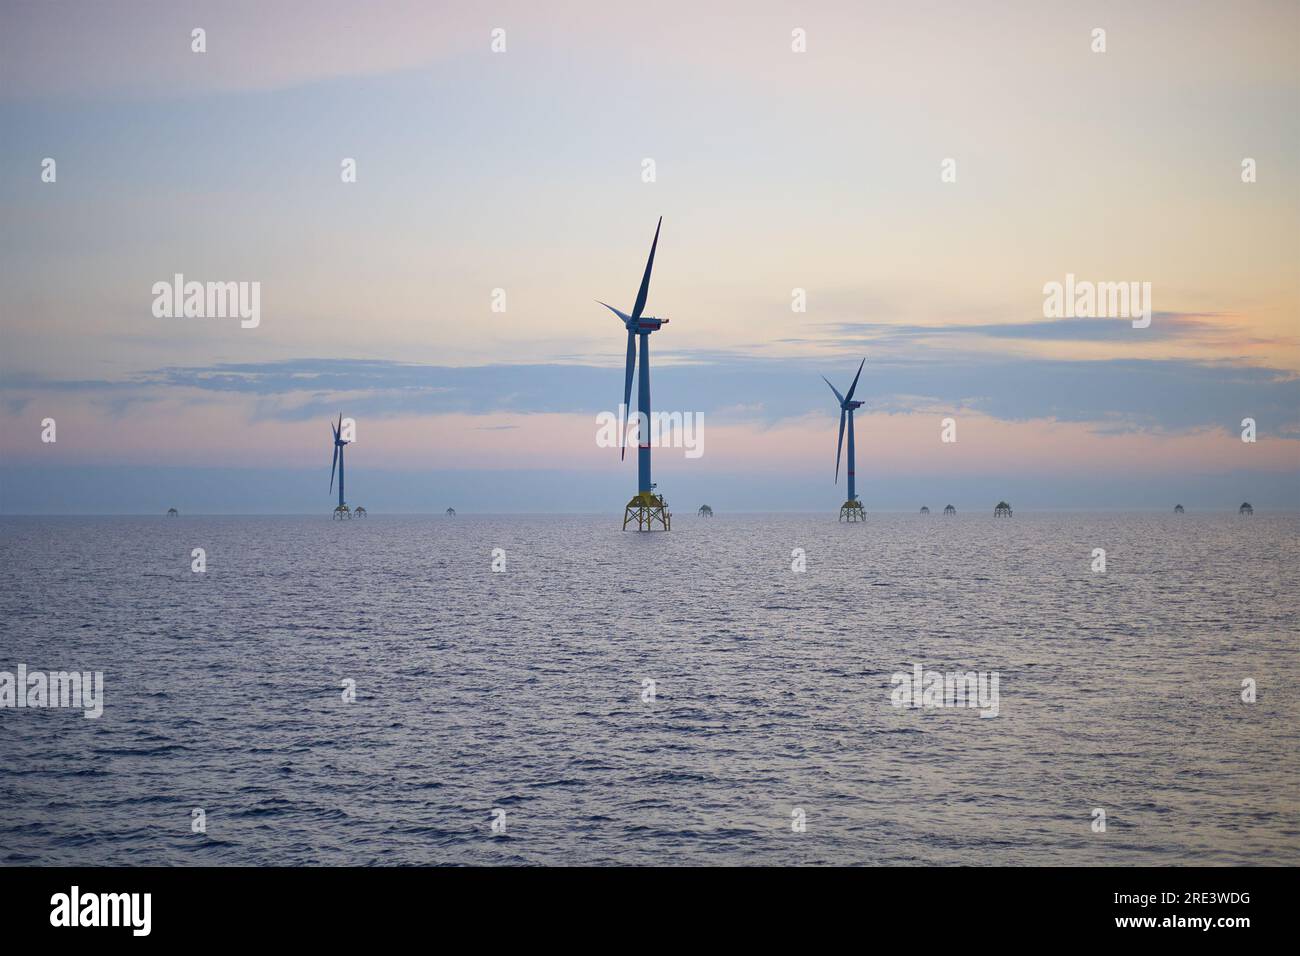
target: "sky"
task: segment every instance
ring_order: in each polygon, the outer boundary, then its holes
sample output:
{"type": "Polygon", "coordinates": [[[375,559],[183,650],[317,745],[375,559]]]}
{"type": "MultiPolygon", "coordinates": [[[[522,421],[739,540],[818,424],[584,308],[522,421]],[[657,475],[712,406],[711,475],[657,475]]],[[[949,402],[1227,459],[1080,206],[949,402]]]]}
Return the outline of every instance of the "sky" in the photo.
{"type": "Polygon", "coordinates": [[[597,413],[618,409],[625,333],[596,299],[630,310],[658,217],[664,217],[647,312],[672,321],[651,338],[655,409],[703,417],[702,454],[657,448],[654,478],[676,509],[837,511],[846,490],[835,474],[838,405],[820,376],[844,390],[865,356],[856,421],[858,491],[868,511],[991,507],[1000,497],[1028,509],[1300,507],[1300,3],[1022,2],[611,4],[604,3],[0,2],[0,513],[328,512],[331,416],[355,418],[357,441],[347,449],[348,499],[373,511],[618,511],[636,489],[635,463],[597,442],[597,413]],[[154,283],[186,280],[259,283],[260,321],[154,315],[154,283]],[[1045,284],[1079,281],[1150,283],[1151,325],[1111,315],[1045,316],[1045,284]],[[944,418],[956,421],[956,442],[941,441],[944,418]]]}

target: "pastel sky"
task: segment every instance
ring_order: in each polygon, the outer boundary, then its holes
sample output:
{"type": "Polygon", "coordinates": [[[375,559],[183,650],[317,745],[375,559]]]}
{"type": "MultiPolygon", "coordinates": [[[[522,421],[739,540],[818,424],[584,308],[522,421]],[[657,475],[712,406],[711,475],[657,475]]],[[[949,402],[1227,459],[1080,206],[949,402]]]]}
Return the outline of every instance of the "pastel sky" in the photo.
{"type": "Polygon", "coordinates": [[[647,311],[673,321],[653,338],[655,407],[705,415],[704,456],[665,449],[655,460],[661,491],[751,509],[838,509],[833,473],[838,409],[820,374],[844,388],[864,355],[858,424],[859,489],[868,510],[916,509],[921,491],[980,508],[1015,491],[1032,507],[1231,507],[1300,508],[1300,5],[1293,2],[697,3],[11,2],[0,2],[0,403],[0,512],[328,510],[329,415],[355,417],[359,440],[349,451],[349,497],[377,510],[618,510],[635,489],[635,465],[596,443],[595,415],[621,399],[623,330],[595,299],[630,308],[658,216],[665,217],[647,311]],[[155,318],[151,286],[178,273],[197,281],[259,281],[262,323],[244,330],[237,319],[155,318]],[[1044,283],[1079,280],[1150,282],[1154,317],[1144,330],[1121,318],[1044,318],[1044,283]],[[536,499],[504,509],[502,491],[527,484],[536,499]],[[940,419],[957,419],[958,443],[940,443],[940,419]],[[1245,417],[1256,419],[1258,442],[1239,440],[1245,417]],[[343,158],[356,159],[357,182],[340,181],[343,158]],[[206,53],[191,52],[193,28],[206,30],[206,53]],[[40,441],[47,417],[57,420],[57,443],[40,441]],[[806,30],[807,53],[791,51],[794,29],[806,30]],[[792,290],[806,289],[807,311],[792,311],[792,290]],[[41,181],[45,157],[56,160],[56,182],[41,181]],[[506,52],[491,51],[493,29],[505,30],[506,52]],[[493,289],[506,290],[506,312],[492,311],[493,289]],[[1092,52],[1096,27],[1106,29],[1106,52],[1092,52]],[[956,182],[940,179],[946,158],[955,160],[956,182]],[[1241,181],[1248,156],[1258,181],[1241,181]]]}

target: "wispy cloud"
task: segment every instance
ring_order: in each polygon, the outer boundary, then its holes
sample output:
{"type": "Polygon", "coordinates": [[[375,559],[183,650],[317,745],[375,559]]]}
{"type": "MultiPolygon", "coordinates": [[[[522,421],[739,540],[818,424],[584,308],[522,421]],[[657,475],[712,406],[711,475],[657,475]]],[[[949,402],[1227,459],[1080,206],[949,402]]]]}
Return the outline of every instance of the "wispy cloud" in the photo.
{"type": "MultiPolygon", "coordinates": [[[[1262,435],[1294,430],[1300,422],[1300,376],[1281,370],[1214,362],[1136,360],[1062,361],[985,356],[955,362],[911,360],[868,361],[857,393],[871,411],[895,414],[973,410],[1006,422],[1039,419],[1092,423],[1105,430],[1237,428],[1242,417],[1255,417],[1262,435]]],[[[615,408],[621,399],[621,370],[581,365],[498,365],[453,367],[375,360],[303,359],[265,363],[235,363],[192,368],[163,368],[119,381],[22,379],[7,381],[0,393],[13,404],[45,391],[80,394],[117,407],[186,395],[210,400],[238,396],[255,398],[258,418],[292,422],[327,417],[346,405],[348,413],[382,418],[415,415],[521,413],[592,413],[615,408]]],[[[724,418],[774,422],[823,410],[830,400],[819,377],[848,377],[857,363],[849,355],[836,362],[734,360],[703,365],[667,366],[655,371],[656,400],[660,408],[706,412],[724,418]]]]}
{"type": "Polygon", "coordinates": [[[1030,321],[1015,323],[925,324],[837,323],[831,329],[835,335],[859,337],[863,341],[886,339],[913,339],[932,336],[974,336],[1059,342],[1134,342],[1136,330],[1142,339],[1188,339],[1229,334],[1231,330],[1217,319],[1223,318],[1221,313],[1153,312],[1150,328],[1134,330],[1129,320],[1112,318],[1074,318],[1030,321]]]}

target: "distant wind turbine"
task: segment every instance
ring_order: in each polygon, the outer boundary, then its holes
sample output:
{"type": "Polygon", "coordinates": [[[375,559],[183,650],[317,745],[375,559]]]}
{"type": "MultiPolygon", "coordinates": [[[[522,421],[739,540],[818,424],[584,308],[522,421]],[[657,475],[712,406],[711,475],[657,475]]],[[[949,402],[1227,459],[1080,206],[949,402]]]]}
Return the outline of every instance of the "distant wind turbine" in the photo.
{"type": "Polygon", "coordinates": [[[334,453],[331,473],[330,488],[333,489],[335,469],[337,468],[338,478],[338,506],[334,509],[333,518],[338,519],[350,518],[351,514],[345,502],[344,491],[344,446],[350,442],[341,439],[341,429],[342,417],[341,412],[337,425],[331,421],[330,425],[333,437],[334,453]]]}
{"type": "MultiPolygon", "coordinates": [[[[671,518],[663,497],[655,494],[651,474],[651,455],[649,425],[651,412],[648,341],[649,334],[667,324],[670,320],[644,316],[652,270],[662,221],[660,217],[633,310],[629,315],[603,302],[596,301],[619,317],[627,332],[627,340],[623,407],[630,415],[630,400],[633,375],[637,357],[637,339],[640,339],[640,372],[638,382],[638,411],[640,415],[638,433],[638,492],[627,505],[623,525],[625,531],[630,521],[636,521],[638,530],[654,530],[655,525],[665,531],[670,529],[671,518]]],[[[625,458],[626,444],[623,432],[621,458],[625,458]]]]}
{"type": "Polygon", "coordinates": [[[840,520],[852,522],[865,521],[865,512],[855,493],[855,446],[853,416],[856,409],[862,407],[865,402],[852,400],[863,367],[866,362],[864,358],[846,395],[842,395],[823,375],[823,379],[835,395],[839,403],[841,411],[839,426],[839,435],[837,447],[836,478],[837,483],[841,457],[843,449],[846,420],[848,428],[848,459],[847,468],[848,498],[840,508],[840,520]]]}

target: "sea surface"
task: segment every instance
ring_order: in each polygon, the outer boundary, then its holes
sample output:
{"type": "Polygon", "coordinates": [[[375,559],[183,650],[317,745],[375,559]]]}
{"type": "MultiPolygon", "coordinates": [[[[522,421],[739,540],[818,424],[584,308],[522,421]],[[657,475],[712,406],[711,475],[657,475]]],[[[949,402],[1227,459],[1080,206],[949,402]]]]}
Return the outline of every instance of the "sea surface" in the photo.
{"type": "Polygon", "coordinates": [[[956,517],[870,514],[864,526],[837,525],[833,515],[675,515],[671,534],[620,533],[618,516],[374,516],[342,523],[319,517],[0,518],[0,669],[103,671],[104,715],[86,720],[78,709],[0,709],[0,864],[1169,864],[1300,864],[1300,515],[1260,514],[961,514],[956,517]],[[999,712],[892,706],[892,674],[925,669],[999,674],[999,712]],[[192,572],[192,549],[206,549],[206,572],[192,572]],[[1105,549],[1106,572],[1093,572],[1095,548],[1105,549]],[[194,809],[202,808],[207,832],[193,833],[194,809]],[[1242,701],[1244,680],[1255,681],[1256,701],[1242,701]]]}

